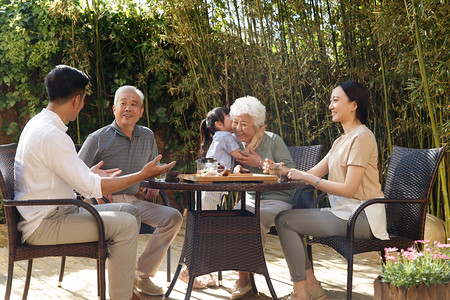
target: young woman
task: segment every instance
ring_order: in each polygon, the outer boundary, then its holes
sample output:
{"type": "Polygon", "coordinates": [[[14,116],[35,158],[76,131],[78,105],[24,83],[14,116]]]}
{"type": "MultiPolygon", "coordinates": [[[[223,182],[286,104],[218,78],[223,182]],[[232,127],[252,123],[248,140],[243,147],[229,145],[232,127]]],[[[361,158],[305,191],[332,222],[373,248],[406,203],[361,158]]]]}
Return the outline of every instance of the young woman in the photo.
{"type": "MultiPolygon", "coordinates": [[[[307,256],[303,236],[332,236],[336,235],[345,236],[347,222],[352,212],[361,202],[374,198],[383,197],[379,180],[377,143],[373,134],[365,125],[367,119],[369,100],[368,90],[359,83],[352,81],[347,81],[336,87],[332,92],[329,106],[333,122],[339,122],[343,128],[344,134],[337,139],[328,153],[317,165],[307,172],[303,172],[295,169],[290,169],[287,176],[292,180],[302,180],[327,193],[331,205],[330,209],[299,209],[283,211],[277,215],[275,223],[280,240],[293,283],[293,292],[283,298],[292,300],[309,299],[326,299],[325,292],[315,277],[310,260],[307,256]],[[328,180],[320,178],[328,174],[328,180]]],[[[358,217],[355,230],[355,238],[371,238],[388,239],[385,211],[383,205],[374,205],[369,207],[358,217]]],[[[264,164],[265,173],[273,162],[266,160],[264,164]]]]}

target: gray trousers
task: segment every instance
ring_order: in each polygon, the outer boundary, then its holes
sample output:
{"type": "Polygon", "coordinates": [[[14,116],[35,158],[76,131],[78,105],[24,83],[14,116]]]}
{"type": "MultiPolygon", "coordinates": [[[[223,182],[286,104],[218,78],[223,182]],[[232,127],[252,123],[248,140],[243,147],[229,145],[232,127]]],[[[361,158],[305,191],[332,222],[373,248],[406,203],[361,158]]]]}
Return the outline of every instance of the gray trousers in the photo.
{"type": "MultiPolygon", "coordinates": [[[[137,240],[140,222],[139,209],[132,205],[126,204],[113,203],[93,206],[99,213],[104,223],[108,256],[106,261],[108,272],[108,282],[109,296],[115,300],[129,300],[132,296],[134,274],[136,260],[137,240]]],[[[59,207],[53,212],[48,215],[25,242],[32,245],[48,245],[89,242],[98,240],[98,235],[97,224],[90,213],[83,209],[73,206],[69,207],[59,207]]]]}
{"type": "Polygon", "coordinates": [[[113,195],[113,201],[132,204],[140,210],[140,215],[142,223],[155,227],[155,231],[150,235],[146,246],[143,252],[138,259],[136,267],[136,275],[153,277],[157,272],[164,258],[169,247],[177,235],[179,231],[183,221],[182,215],[177,209],[161,205],[151,202],[143,200],[139,200],[135,195],[120,194],[118,195],[113,195]]]}
{"type": "MultiPolygon", "coordinates": [[[[296,282],[306,280],[305,270],[311,269],[312,265],[309,257],[308,257],[304,240],[304,236],[326,237],[327,236],[346,236],[347,225],[347,221],[339,218],[329,211],[321,211],[318,209],[291,209],[279,213],[275,218],[275,222],[279,238],[290,273],[291,281],[296,282]]],[[[355,237],[369,239],[374,238],[371,232],[365,213],[363,212],[358,217],[355,226],[355,237]]]]}

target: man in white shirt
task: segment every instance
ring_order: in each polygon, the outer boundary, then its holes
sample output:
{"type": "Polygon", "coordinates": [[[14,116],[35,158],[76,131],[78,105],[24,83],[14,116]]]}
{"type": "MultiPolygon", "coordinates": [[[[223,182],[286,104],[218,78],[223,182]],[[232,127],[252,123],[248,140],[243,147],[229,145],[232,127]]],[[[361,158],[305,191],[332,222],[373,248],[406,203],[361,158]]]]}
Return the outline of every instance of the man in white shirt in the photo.
{"type": "MultiPolygon", "coordinates": [[[[113,193],[148,178],[170,170],[176,162],[165,165],[157,166],[160,156],[147,164],[138,172],[118,177],[121,171],[117,169],[101,170],[102,161],[90,169],[78,158],[73,142],[66,133],[67,129],[66,123],[74,121],[84,104],[85,90],[89,80],[86,74],[72,67],[61,65],[54,68],[46,77],[45,83],[49,99],[47,107],[29,121],[21,134],[15,159],[15,200],[75,198],[74,189],[84,197],[100,197],[104,194],[113,193]]],[[[139,222],[139,211],[134,205],[123,203],[114,203],[95,206],[103,220],[105,227],[105,235],[108,242],[108,257],[107,262],[108,270],[109,294],[112,300],[127,300],[132,298],[133,284],[139,222]]],[[[22,233],[23,242],[33,245],[63,244],[94,241],[98,239],[96,226],[91,215],[85,211],[74,206],[33,207],[17,207],[23,219],[19,224],[19,229],[22,233]]]]}

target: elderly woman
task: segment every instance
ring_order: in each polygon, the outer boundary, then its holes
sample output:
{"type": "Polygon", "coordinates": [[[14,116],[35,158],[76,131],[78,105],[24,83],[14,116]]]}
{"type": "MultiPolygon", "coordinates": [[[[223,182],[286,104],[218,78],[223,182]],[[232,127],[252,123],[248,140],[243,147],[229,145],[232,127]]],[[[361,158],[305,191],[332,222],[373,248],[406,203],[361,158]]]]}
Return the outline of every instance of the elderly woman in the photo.
{"type": "MultiPolygon", "coordinates": [[[[284,163],[282,170],[282,176],[286,177],[289,169],[295,167],[294,163],[287,147],[279,135],[266,131],[262,138],[258,141],[256,148],[249,153],[239,152],[243,157],[236,159],[240,164],[235,167],[235,172],[242,172],[263,173],[262,167],[264,159],[268,158],[270,160],[284,163]]],[[[264,105],[254,97],[248,96],[236,99],[230,110],[230,115],[232,119],[232,128],[239,141],[243,144],[248,144],[257,133],[258,129],[265,124],[265,115],[266,111],[264,105]]],[[[291,208],[294,190],[285,190],[281,191],[270,191],[261,193],[260,210],[261,233],[263,246],[264,248],[268,232],[271,227],[275,225],[275,216],[280,212],[291,208]]],[[[246,272],[239,272],[239,278],[236,283],[230,298],[235,299],[241,298],[252,292],[249,274],[246,272]]],[[[248,192],[246,196],[246,207],[251,210],[254,210],[255,192],[248,192]]],[[[240,203],[237,203],[236,209],[240,208],[240,203]]]]}

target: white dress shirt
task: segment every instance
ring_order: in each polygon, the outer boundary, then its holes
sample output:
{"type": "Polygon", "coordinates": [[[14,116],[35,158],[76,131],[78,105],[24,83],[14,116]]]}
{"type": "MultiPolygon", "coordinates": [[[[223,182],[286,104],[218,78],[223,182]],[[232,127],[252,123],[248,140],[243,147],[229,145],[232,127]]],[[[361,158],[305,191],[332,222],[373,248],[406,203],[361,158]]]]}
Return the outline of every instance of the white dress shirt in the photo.
{"type": "MultiPolygon", "coordinates": [[[[88,167],[78,158],[72,139],[66,134],[67,128],[57,114],[44,108],[40,113],[33,117],[26,125],[20,137],[14,164],[15,178],[15,200],[44,199],[76,199],[75,190],[86,198],[101,197],[101,179],[99,175],[92,173],[88,167]]],[[[23,219],[19,223],[18,227],[22,234],[22,243],[36,230],[44,218],[57,207],[53,206],[19,206],[18,209],[23,219]]]]}

